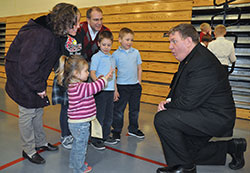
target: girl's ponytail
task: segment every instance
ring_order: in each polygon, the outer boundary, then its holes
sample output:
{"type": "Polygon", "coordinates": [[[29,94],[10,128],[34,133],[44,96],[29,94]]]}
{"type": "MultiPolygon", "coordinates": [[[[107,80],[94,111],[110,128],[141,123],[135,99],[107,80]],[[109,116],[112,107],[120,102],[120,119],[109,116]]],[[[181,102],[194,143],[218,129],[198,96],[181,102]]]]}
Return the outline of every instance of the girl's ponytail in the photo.
{"type": "Polygon", "coordinates": [[[59,66],[56,72],[57,80],[58,84],[62,86],[64,86],[64,82],[63,84],[64,78],[64,72],[65,62],[67,61],[68,57],[64,55],[62,55],[59,60],[59,66]]]}

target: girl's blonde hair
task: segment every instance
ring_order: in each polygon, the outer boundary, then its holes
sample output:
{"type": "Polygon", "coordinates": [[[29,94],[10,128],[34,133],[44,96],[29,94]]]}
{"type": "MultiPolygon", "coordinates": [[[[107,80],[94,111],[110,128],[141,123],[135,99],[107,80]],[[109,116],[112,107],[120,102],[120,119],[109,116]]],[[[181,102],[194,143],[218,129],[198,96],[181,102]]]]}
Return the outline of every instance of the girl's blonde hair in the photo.
{"type": "Polygon", "coordinates": [[[88,62],[81,56],[79,55],[72,55],[68,57],[64,55],[60,57],[59,62],[59,66],[56,72],[57,80],[58,84],[67,88],[70,83],[83,82],[75,76],[75,72],[80,73],[83,68],[87,66],[86,65],[88,66],[88,62]]]}

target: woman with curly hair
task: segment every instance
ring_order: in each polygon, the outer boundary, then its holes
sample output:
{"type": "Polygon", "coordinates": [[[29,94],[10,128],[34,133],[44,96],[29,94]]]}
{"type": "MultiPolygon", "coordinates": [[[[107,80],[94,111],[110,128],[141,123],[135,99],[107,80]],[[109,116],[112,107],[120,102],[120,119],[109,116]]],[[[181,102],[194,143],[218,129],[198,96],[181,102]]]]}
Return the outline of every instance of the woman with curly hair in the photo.
{"type": "Polygon", "coordinates": [[[27,24],[20,29],[16,37],[12,43],[7,53],[5,66],[7,78],[6,87],[6,91],[11,98],[18,104],[19,112],[19,124],[21,140],[23,151],[23,157],[34,163],[39,164],[45,163],[45,160],[38,154],[37,150],[44,149],[42,150],[53,151],[58,150],[58,147],[47,142],[43,126],[43,122],[42,118],[43,114],[43,107],[44,107],[50,104],[46,94],[47,80],[55,63],[61,55],[59,43],[59,37],[67,34],[72,31],[76,31],[79,26],[79,9],[73,5],[65,3],[58,3],[47,15],[41,16],[36,19],[30,19],[27,24]]]}

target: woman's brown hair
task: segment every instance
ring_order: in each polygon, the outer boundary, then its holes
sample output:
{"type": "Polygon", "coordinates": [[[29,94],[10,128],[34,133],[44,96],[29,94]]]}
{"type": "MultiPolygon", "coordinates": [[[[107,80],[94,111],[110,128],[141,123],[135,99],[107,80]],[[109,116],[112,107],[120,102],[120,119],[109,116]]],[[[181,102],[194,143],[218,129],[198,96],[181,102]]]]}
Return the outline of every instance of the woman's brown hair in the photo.
{"type": "Polygon", "coordinates": [[[72,29],[77,23],[77,16],[80,15],[80,12],[77,7],[71,4],[64,3],[60,3],[55,6],[54,6],[52,10],[49,14],[50,18],[50,22],[52,26],[53,30],[55,34],[60,36],[64,36],[68,34],[67,31],[68,29],[72,29]]]}

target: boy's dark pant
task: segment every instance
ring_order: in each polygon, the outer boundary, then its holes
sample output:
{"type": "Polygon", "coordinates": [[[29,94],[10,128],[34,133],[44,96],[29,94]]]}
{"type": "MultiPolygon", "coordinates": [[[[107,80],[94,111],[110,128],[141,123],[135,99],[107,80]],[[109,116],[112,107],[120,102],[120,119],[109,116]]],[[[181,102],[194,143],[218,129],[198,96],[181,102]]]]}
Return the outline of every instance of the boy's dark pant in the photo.
{"type": "Polygon", "coordinates": [[[65,104],[61,104],[60,120],[61,134],[62,137],[65,137],[71,135],[71,133],[68,126],[68,117],[67,113],[68,109],[68,104],[64,105],[65,104]]]}
{"type": "MultiPolygon", "coordinates": [[[[113,113],[114,101],[113,103],[114,97],[114,91],[101,91],[95,95],[95,99],[97,111],[97,116],[96,114],[97,119],[101,125],[103,130],[103,139],[105,140],[109,137],[112,123],[113,119],[113,113]]],[[[101,140],[96,138],[91,138],[92,142],[99,140],[101,140]]]]}
{"type": "Polygon", "coordinates": [[[128,128],[129,132],[136,132],[138,129],[138,119],[140,108],[140,101],[141,93],[142,89],[140,84],[138,83],[139,84],[129,85],[117,85],[117,87],[120,97],[118,101],[114,103],[114,113],[112,126],[113,128],[112,132],[119,133],[121,133],[123,127],[124,119],[124,111],[128,102],[129,106],[129,124],[128,128]]]}

